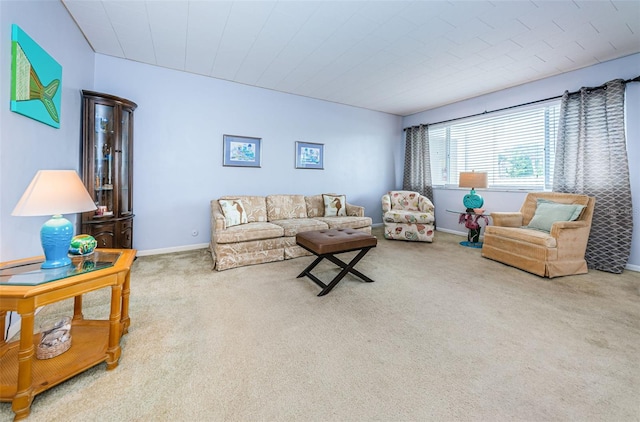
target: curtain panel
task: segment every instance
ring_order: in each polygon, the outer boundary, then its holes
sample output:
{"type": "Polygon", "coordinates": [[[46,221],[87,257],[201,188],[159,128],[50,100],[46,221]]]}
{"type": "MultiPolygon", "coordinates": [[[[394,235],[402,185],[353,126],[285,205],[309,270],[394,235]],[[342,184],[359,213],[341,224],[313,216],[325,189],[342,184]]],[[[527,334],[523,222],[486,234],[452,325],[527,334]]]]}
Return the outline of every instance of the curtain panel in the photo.
{"type": "Polygon", "coordinates": [[[562,97],[553,184],[553,191],[559,192],[587,194],[596,198],[592,226],[585,257],[589,268],[616,273],[620,273],[624,270],[630,255],[633,227],[632,203],[624,123],[624,94],[626,83],[622,80],[613,80],[598,88],[583,88],[577,93],[566,93],[562,97]]]}
{"type": "Polygon", "coordinates": [[[415,127],[406,128],[404,171],[403,178],[403,189],[417,192],[433,200],[433,193],[430,162],[429,145],[427,125],[422,125],[415,127]]]}

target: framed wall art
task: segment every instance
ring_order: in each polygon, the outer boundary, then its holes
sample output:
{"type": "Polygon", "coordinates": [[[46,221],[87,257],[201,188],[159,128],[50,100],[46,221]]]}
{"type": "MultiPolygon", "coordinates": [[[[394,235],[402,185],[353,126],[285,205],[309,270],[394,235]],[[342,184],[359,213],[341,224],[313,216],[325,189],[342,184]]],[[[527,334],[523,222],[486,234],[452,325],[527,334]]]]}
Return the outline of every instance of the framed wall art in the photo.
{"type": "Polygon", "coordinates": [[[62,67],[17,25],[13,24],[11,48],[12,59],[11,72],[11,99],[10,110],[56,128],[60,128],[60,119],[62,67]]]}
{"type": "Polygon", "coordinates": [[[295,142],[295,148],[296,160],[295,167],[299,169],[324,169],[324,144],[303,142],[295,142]]]}
{"type": "Polygon", "coordinates": [[[231,135],[223,135],[223,165],[226,166],[249,167],[261,167],[261,138],[257,138],[231,135]]]}

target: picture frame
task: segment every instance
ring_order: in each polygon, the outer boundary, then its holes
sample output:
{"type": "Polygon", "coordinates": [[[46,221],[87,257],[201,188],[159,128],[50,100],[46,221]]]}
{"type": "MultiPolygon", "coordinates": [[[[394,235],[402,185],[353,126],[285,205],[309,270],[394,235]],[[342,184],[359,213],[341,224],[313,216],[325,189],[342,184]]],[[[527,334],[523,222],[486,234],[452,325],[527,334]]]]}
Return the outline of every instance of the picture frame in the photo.
{"type": "Polygon", "coordinates": [[[62,86],[62,66],[16,24],[12,24],[11,53],[11,95],[10,110],[58,129],[60,128],[60,121],[62,86]]]}
{"type": "Polygon", "coordinates": [[[317,169],[324,170],[324,144],[297,141],[295,144],[295,169],[317,169]]]}
{"type": "Polygon", "coordinates": [[[223,135],[223,166],[246,167],[261,167],[261,138],[231,135],[223,135]]]}

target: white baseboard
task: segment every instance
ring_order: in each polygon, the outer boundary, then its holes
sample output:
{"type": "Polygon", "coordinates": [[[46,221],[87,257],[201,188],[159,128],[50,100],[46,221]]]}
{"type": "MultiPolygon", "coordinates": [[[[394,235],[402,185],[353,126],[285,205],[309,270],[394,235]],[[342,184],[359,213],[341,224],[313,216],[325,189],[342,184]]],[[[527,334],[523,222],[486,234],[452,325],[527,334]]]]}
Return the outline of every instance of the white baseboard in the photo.
{"type": "Polygon", "coordinates": [[[459,231],[443,228],[438,228],[437,226],[436,231],[439,231],[451,234],[467,237],[468,233],[467,231],[461,232],[463,231],[459,231]]]}
{"type": "Polygon", "coordinates": [[[137,250],[137,256],[146,256],[164,254],[194,250],[200,249],[204,249],[209,247],[209,243],[202,243],[200,244],[196,244],[177,247],[163,248],[159,249],[141,250],[137,250]]]}
{"type": "Polygon", "coordinates": [[[640,266],[636,265],[631,265],[629,264],[625,266],[625,270],[626,269],[631,271],[640,272],[640,266]]]}

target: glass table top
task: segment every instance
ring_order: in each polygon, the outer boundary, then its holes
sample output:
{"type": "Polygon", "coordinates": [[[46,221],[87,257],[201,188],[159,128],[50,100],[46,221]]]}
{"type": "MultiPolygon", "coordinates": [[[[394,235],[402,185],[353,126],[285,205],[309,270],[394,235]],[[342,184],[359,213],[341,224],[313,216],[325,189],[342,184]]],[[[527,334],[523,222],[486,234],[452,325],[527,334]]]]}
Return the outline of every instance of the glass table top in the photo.
{"type": "Polygon", "coordinates": [[[49,269],[40,269],[43,259],[36,260],[11,267],[0,268],[0,285],[33,286],[42,284],[89,272],[111,267],[116,263],[121,254],[120,252],[103,252],[96,249],[91,255],[85,256],[70,256],[72,263],[64,267],[49,269]]]}

